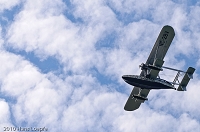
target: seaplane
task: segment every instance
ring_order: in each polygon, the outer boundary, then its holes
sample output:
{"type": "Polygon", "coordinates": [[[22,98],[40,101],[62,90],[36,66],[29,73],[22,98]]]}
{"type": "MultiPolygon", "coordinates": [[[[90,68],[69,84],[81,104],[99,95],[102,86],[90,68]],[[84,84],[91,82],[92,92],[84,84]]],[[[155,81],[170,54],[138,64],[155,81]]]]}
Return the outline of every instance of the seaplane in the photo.
{"type": "Polygon", "coordinates": [[[180,70],[169,67],[163,66],[164,62],[164,58],[166,54],[175,35],[174,29],[171,26],[167,25],[161,29],[160,33],[146,62],[138,66],[142,69],[140,75],[123,75],[122,78],[125,82],[133,86],[134,86],[132,91],[124,107],[124,110],[129,111],[133,111],[139,108],[141,104],[148,100],[147,96],[149,95],[150,90],[157,89],[173,89],[179,91],[186,91],[186,87],[191,79],[193,78],[193,74],[196,68],[190,67],[185,71],[180,70]],[[173,81],[173,82],[168,81],[160,78],[159,73],[161,70],[162,72],[164,68],[165,69],[176,71],[177,73],[173,81]],[[179,77],[182,72],[184,75],[181,81],[179,81],[179,77]]]}

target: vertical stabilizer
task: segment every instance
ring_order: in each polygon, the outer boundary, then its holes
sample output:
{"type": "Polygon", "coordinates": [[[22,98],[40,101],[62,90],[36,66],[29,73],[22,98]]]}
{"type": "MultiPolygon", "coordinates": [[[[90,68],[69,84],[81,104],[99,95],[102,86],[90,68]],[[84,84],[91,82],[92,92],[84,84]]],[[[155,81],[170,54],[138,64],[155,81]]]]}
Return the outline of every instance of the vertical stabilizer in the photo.
{"type": "Polygon", "coordinates": [[[195,70],[195,69],[191,67],[189,67],[184,76],[180,84],[179,85],[178,89],[176,90],[179,91],[186,91],[186,87],[190,80],[191,79],[193,78],[193,74],[195,70]]]}

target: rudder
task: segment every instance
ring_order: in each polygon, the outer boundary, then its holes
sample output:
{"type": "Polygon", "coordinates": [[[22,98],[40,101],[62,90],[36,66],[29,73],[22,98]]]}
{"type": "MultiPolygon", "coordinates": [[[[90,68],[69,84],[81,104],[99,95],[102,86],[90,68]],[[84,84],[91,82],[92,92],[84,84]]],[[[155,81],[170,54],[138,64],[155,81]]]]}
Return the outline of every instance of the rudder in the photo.
{"type": "Polygon", "coordinates": [[[177,91],[186,91],[186,87],[188,84],[191,78],[192,79],[193,78],[193,74],[195,70],[195,68],[191,67],[189,67],[184,76],[180,84],[179,83],[179,88],[178,86],[177,91]]]}

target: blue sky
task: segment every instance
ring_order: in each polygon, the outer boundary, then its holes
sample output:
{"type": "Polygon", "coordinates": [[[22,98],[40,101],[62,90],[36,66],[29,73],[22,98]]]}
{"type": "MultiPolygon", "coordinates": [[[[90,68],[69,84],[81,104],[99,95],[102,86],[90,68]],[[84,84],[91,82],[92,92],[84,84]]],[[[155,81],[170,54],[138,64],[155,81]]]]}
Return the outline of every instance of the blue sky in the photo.
{"type": "MultiPolygon", "coordinates": [[[[1,63],[0,68],[0,107],[1,111],[0,120],[0,128],[2,132],[5,127],[26,127],[41,128],[46,127],[50,132],[61,131],[68,131],[72,132],[83,131],[104,131],[129,132],[136,131],[140,132],[147,131],[161,131],[165,132],[172,131],[180,132],[185,131],[200,131],[200,116],[198,108],[200,108],[199,93],[199,88],[200,81],[199,76],[200,58],[199,54],[200,50],[199,40],[200,30],[200,3],[197,1],[163,1],[155,0],[151,1],[117,0],[98,0],[94,1],[88,0],[42,0],[6,0],[0,2],[0,59],[1,63]],[[138,67],[141,63],[145,62],[154,44],[160,31],[164,25],[169,25],[173,27],[176,35],[165,58],[165,66],[168,66],[184,70],[189,66],[195,67],[196,69],[194,76],[187,88],[187,92],[179,92],[172,90],[152,90],[148,96],[149,100],[142,104],[138,110],[131,112],[124,111],[124,106],[133,87],[124,82],[120,76],[130,74],[140,74],[140,70],[138,67]]],[[[162,77],[173,80],[175,73],[170,71],[162,73],[162,77]]]]}

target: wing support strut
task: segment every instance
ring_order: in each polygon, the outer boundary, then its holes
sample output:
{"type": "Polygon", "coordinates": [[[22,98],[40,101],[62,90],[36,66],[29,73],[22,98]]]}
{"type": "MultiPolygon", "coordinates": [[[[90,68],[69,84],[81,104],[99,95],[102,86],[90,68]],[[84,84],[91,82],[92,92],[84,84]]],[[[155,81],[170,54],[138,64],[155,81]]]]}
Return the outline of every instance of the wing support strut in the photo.
{"type": "Polygon", "coordinates": [[[180,70],[168,67],[162,66],[162,68],[163,68],[175,71],[186,73],[185,71],[180,70]]]}
{"type": "Polygon", "coordinates": [[[178,78],[180,74],[180,72],[179,70],[173,82],[174,86],[178,80],[178,84],[180,84],[178,78]]]}
{"type": "Polygon", "coordinates": [[[139,92],[140,93],[131,95],[135,98],[137,99],[134,101],[140,100],[144,101],[149,99],[141,95],[141,90],[143,89],[139,88],[139,92]]]}
{"type": "Polygon", "coordinates": [[[178,72],[176,76],[175,77],[174,81],[171,83],[174,85],[179,85],[177,89],[177,91],[186,91],[186,87],[190,80],[191,79],[193,79],[193,74],[195,70],[195,69],[191,67],[190,66],[186,72],[184,71],[172,68],[163,66],[162,68],[169,69],[170,70],[177,71],[178,72]],[[181,82],[179,82],[178,78],[180,74],[180,72],[186,73],[185,74],[181,82]],[[177,82],[179,83],[176,83],[177,82]]]}

